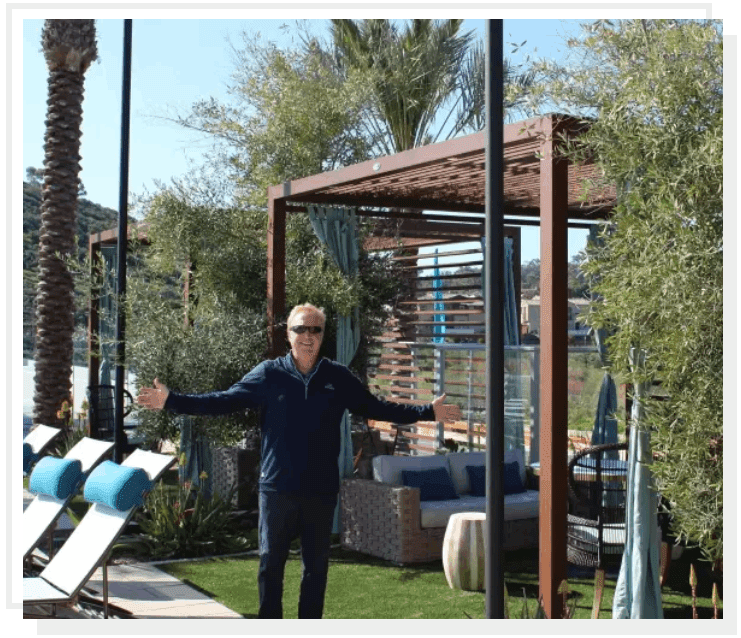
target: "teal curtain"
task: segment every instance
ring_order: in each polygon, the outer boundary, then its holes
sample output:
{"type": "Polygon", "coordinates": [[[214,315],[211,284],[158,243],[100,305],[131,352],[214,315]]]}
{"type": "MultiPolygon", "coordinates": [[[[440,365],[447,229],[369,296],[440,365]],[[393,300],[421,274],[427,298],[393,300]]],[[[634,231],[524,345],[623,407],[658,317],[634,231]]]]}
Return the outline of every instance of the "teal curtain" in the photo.
{"type": "MultiPolygon", "coordinates": [[[[525,456],[524,425],[526,419],[525,402],[525,389],[523,385],[521,372],[522,358],[518,352],[505,351],[504,428],[505,450],[520,449],[525,456]]],[[[504,281],[504,310],[503,314],[504,328],[504,346],[516,346],[520,344],[517,300],[515,287],[513,255],[514,251],[514,240],[510,237],[504,237],[503,269],[504,281]]],[[[483,262],[481,280],[484,299],[486,299],[485,263],[486,259],[486,237],[482,235],[481,244],[483,262]]]]}
{"type": "MultiPolygon", "coordinates": [[[[505,345],[515,346],[520,344],[518,325],[518,312],[515,286],[513,257],[514,249],[514,240],[510,237],[504,237],[504,327],[505,345]]],[[[482,295],[486,298],[485,266],[486,254],[486,237],[482,236],[481,240],[482,258],[484,262],[481,275],[482,295]]]]}
{"type": "MultiPolygon", "coordinates": [[[[359,254],[357,224],[357,217],[354,211],[342,208],[329,208],[314,206],[308,206],[309,218],[315,233],[324,246],[326,246],[331,256],[343,274],[350,279],[358,273],[359,254]]],[[[360,341],[360,329],[359,310],[356,306],[350,316],[339,315],[337,321],[337,362],[348,366],[356,354],[360,341]]],[[[339,465],[340,479],[353,476],[353,448],[349,414],[345,412],[341,425],[341,447],[338,461],[339,465]]],[[[335,513],[334,532],[339,532],[339,508],[335,513]]]]}
{"type": "MultiPolygon", "coordinates": [[[[648,383],[641,382],[634,384],[634,391],[629,449],[626,501],[626,543],[613,601],[613,619],[663,619],[659,574],[659,548],[660,538],[657,513],[658,495],[653,485],[650,468],[652,461],[649,432],[643,423],[645,410],[644,401],[648,394],[648,383]]],[[[643,369],[646,353],[634,347],[631,352],[631,366],[635,374],[643,369]]]]}

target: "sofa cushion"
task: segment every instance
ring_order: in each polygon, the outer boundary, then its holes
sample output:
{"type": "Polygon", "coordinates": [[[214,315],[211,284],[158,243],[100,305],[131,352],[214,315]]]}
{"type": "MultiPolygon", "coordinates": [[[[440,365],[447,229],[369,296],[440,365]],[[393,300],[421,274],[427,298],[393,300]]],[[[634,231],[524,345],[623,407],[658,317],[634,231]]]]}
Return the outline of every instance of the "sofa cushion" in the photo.
{"type": "Polygon", "coordinates": [[[380,455],[373,458],[373,477],[375,481],[397,485],[403,485],[401,474],[401,470],[420,470],[436,468],[443,468],[448,472],[449,466],[446,455],[436,455],[416,456],[402,456],[380,455]]]}
{"type": "Polygon", "coordinates": [[[424,470],[402,470],[402,481],[405,486],[420,488],[420,501],[438,501],[449,500],[458,498],[451,478],[448,472],[445,468],[432,468],[424,470]]]}
{"type": "Polygon", "coordinates": [[[469,476],[466,469],[466,465],[479,466],[486,466],[486,452],[456,452],[446,454],[450,468],[450,473],[459,495],[467,494],[471,492],[471,488],[469,476]]]}
{"type": "MultiPolygon", "coordinates": [[[[420,524],[422,528],[433,528],[446,527],[450,516],[454,513],[473,511],[486,512],[486,498],[466,495],[459,498],[446,501],[425,501],[420,503],[420,524]]],[[[504,521],[516,520],[539,517],[539,492],[534,490],[528,490],[517,494],[506,495],[504,501],[504,521]]]]}

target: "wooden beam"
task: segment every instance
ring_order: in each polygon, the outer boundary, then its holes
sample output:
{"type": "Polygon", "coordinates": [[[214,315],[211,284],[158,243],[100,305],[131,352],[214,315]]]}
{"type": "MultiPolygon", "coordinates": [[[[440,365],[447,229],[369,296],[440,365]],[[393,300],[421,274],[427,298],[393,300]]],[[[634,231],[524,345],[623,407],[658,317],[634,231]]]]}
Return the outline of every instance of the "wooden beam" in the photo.
{"type": "Polygon", "coordinates": [[[568,379],[567,316],[568,221],[567,216],[568,190],[568,163],[556,156],[556,131],[554,126],[545,134],[542,149],[540,185],[541,211],[541,266],[540,427],[540,538],[539,581],[544,610],[548,618],[561,618],[564,602],[558,592],[559,584],[567,577],[566,544],[568,379]]]}

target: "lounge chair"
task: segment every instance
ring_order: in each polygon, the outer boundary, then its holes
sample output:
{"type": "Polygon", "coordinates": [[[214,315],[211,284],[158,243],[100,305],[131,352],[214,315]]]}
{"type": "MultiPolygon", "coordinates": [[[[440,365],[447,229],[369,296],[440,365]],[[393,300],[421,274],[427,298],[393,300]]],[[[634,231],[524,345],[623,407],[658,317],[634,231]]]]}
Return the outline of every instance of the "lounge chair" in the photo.
{"type": "Polygon", "coordinates": [[[120,466],[110,461],[103,462],[91,473],[85,484],[85,499],[94,503],[77,527],[54,557],[37,577],[23,579],[24,618],[45,618],[49,616],[25,610],[25,606],[52,605],[54,616],[57,604],[72,604],[97,568],[103,566],[104,602],[104,615],[108,615],[107,558],[114,544],[143,502],[144,495],[175,461],[175,457],[136,449],[120,466]]]}
{"type": "MultiPolygon", "coordinates": [[[[57,521],[90,473],[113,449],[113,443],[84,437],[61,459],[50,457],[39,462],[29,481],[29,487],[38,493],[23,512],[23,526],[24,560],[26,560],[47,534],[52,533],[57,521]],[[61,485],[62,474],[66,468],[68,485],[61,485]],[[75,476],[75,468],[70,464],[74,461],[79,461],[79,474],[75,476]]],[[[52,558],[53,544],[50,537],[50,547],[49,558],[52,558]]]]}
{"type": "Polygon", "coordinates": [[[23,462],[24,476],[28,474],[35,463],[54,440],[58,436],[62,433],[61,429],[39,424],[24,437],[23,444],[23,462]]]}

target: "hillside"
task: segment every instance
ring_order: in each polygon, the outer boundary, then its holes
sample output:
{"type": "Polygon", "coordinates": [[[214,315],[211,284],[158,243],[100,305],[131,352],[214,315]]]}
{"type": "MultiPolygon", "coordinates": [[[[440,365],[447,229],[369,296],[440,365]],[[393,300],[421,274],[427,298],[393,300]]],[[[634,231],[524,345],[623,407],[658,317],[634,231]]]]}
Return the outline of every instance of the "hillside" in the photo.
{"type": "MultiPolygon", "coordinates": [[[[38,278],[38,255],[39,233],[41,221],[41,189],[39,184],[24,181],[23,190],[23,334],[24,358],[33,358],[33,347],[35,328],[35,297],[38,278]]],[[[87,251],[89,233],[117,227],[117,211],[99,205],[81,197],[78,204],[78,228],[77,235],[81,256],[87,251]]],[[[78,332],[85,330],[85,316],[77,316],[78,332]]]]}

